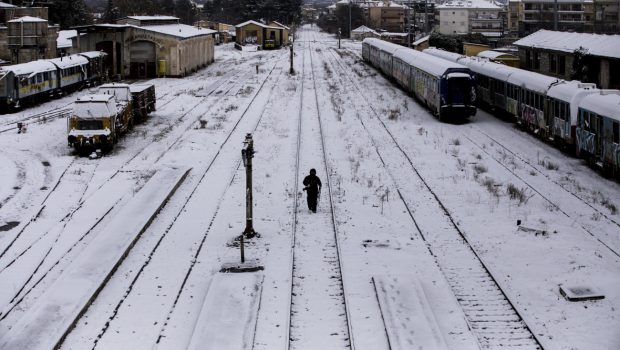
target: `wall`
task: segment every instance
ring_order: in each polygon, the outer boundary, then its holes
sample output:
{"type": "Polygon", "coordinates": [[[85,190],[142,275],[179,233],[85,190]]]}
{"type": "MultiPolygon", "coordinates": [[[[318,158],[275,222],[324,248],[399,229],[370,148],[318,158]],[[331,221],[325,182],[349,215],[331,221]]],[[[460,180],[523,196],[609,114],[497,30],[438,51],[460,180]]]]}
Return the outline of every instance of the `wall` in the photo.
{"type": "Polygon", "coordinates": [[[439,9],[439,20],[440,26],[439,33],[449,35],[467,33],[469,32],[469,26],[468,9],[439,9]]]}

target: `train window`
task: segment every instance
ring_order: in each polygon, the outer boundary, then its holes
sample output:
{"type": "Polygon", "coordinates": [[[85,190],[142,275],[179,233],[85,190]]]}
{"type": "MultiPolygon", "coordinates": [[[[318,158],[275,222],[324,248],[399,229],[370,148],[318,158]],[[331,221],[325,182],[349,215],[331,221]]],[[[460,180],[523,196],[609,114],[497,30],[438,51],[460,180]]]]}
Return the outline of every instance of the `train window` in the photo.
{"type": "Polygon", "coordinates": [[[613,122],[613,128],[612,126],[613,132],[613,142],[617,144],[619,144],[620,142],[620,123],[618,122],[613,122]]]}

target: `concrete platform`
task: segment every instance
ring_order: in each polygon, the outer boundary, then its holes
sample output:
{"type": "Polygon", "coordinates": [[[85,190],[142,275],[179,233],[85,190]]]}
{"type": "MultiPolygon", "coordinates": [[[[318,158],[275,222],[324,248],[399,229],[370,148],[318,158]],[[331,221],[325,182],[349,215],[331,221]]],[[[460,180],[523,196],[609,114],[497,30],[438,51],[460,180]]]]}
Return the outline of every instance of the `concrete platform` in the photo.
{"type": "Polygon", "coordinates": [[[158,171],[147,183],[121,210],[109,223],[75,259],[34,305],[29,309],[12,329],[3,336],[3,342],[0,346],[1,350],[27,349],[32,350],[50,350],[58,347],[71,329],[93,301],[120,264],[140,235],[150,224],[160,210],[187,176],[189,169],[171,169],[158,171]]]}
{"type": "Polygon", "coordinates": [[[212,281],[197,322],[188,349],[193,350],[218,350],[222,349],[231,350],[249,350],[253,348],[255,330],[262,289],[263,276],[262,272],[247,272],[245,273],[217,273],[212,281]]]}

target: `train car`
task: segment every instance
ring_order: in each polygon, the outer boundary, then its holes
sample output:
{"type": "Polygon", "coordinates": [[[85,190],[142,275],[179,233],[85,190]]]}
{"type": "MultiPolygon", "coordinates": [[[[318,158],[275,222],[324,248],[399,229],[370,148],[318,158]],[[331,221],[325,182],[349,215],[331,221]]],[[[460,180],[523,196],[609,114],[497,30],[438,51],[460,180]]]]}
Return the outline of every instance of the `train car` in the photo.
{"type": "Polygon", "coordinates": [[[544,138],[548,137],[548,133],[550,127],[545,116],[547,114],[546,107],[547,92],[552,86],[565,83],[564,81],[556,78],[536,73],[523,70],[519,70],[508,77],[507,83],[517,88],[516,94],[519,98],[519,104],[517,118],[517,123],[532,132],[544,138]]]}
{"type": "Polygon", "coordinates": [[[119,112],[113,95],[88,95],[77,99],[74,104],[73,111],[67,120],[68,138],[68,144],[78,152],[95,150],[99,148],[106,149],[110,149],[117,139],[120,134],[118,125],[119,112]]]}
{"type": "Polygon", "coordinates": [[[423,53],[391,43],[372,38],[368,38],[363,41],[362,50],[363,59],[383,72],[386,76],[395,80],[405,89],[426,105],[441,120],[448,116],[468,117],[475,114],[476,110],[474,105],[475,97],[475,85],[469,69],[462,65],[443,60],[439,60],[423,53]]]}
{"type": "Polygon", "coordinates": [[[87,74],[88,70],[89,60],[81,55],[76,54],[48,60],[57,67],[59,78],[60,76],[58,87],[61,91],[74,91],[84,86],[88,80],[87,74]]]}
{"type": "Polygon", "coordinates": [[[578,115],[578,109],[579,105],[583,99],[590,94],[599,93],[599,89],[597,89],[595,84],[589,83],[582,83],[578,81],[572,81],[561,84],[554,85],[547,91],[546,124],[550,127],[549,136],[557,147],[575,152],[575,146],[576,130],[578,115]]]}
{"type": "Polygon", "coordinates": [[[107,72],[105,63],[106,53],[101,51],[90,51],[77,54],[88,59],[89,63],[87,70],[88,85],[91,86],[97,85],[107,78],[107,72]]]}
{"type": "Polygon", "coordinates": [[[19,107],[23,104],[29,104],[48,98],[53,94],[57,87],[58,81],[58,74],[56,66],[47,60],[40,60],[31,62],[3,67],[0,68],[0,111],[5,113],[19,107]]]}
{"type": "Polygon", "coordinates": [[[588,95],[583,98],[578,107],[578,120],[576,130],[577,154],[582,158],[586,159],[590,164],[601,168],[607,173],[612,174],[615,178],[620,178],[620,91],[616,90],[601,90],[597,93],[588,95]]]}
{"type": "Polygon", "coordinates": [[[468,68],[462,65],[433,57],[415,50],[403,48],[394,52],[392,77],[408,91],[421,101],[442,121],[446,117],[468,118],[476,113],[475,103],[475,86],[471,72],[468,68]]]}
{"type": "Polygon", "coordinates": [[[363,46],[365,45],[369,47],[370,59],[370,63],[374,66],[378,68],[382,73],[391,78],[392,78],[392,70],[393,72],[392,61],[393,53],[398,50],[404,48],[398,45],[374,38],[368,38],[363,41],[363,46]]]}

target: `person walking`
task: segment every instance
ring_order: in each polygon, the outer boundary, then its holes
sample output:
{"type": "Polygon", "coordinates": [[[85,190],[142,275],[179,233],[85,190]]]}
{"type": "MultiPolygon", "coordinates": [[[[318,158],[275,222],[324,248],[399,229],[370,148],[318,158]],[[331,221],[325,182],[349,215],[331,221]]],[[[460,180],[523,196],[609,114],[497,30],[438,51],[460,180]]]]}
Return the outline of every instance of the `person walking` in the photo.
{"type": "Polygon", "coordinates": [[[308,207],[312,212],[316,213],[317,205],[317,201],[322,185],[320,178],[316,176],[316,172],[315,168],[310,170],[310,175],[306,176],[303,181],[303,185],[305,186],[303,190],[307,192],[307,201],[308,207]]]}

